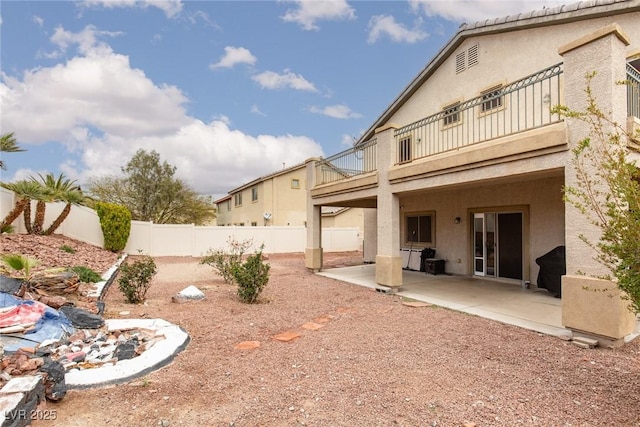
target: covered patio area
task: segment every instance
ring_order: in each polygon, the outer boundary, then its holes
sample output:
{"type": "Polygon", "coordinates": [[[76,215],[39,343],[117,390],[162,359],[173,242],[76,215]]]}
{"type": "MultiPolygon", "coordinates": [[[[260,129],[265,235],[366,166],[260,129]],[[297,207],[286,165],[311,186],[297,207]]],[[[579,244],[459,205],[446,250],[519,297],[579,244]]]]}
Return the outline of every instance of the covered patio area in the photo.
{"type": "MultiPolygon", "coordinates": [[[[396,294],[411,299],[494,320],[551,335],[570,339],[572,335],[570,330],[563,328],[562,319],[561,299],[555,297],[545,289],[526,289],[519,285],[464,276],[444,275],[431,275],[417,271],[403,270],[403,284],[396,294]]],[[[378,285],[375,279],[375,265],[367,264],[355,266],[322,270],[316,274],[346,282],[387,292],[390,288],[378,285]]]]}

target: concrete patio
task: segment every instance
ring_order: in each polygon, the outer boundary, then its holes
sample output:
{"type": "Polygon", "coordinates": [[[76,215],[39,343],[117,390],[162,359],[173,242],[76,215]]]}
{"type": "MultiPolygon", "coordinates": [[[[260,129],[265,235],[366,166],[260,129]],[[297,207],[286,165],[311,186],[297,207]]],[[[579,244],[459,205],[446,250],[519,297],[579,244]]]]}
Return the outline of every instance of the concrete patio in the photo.
{"type": "MultiPolygon", "coordinates": [[[[403,270],[403,285],[399,289],[397,295],[467,313],[555,336],[570,338],[572,335],[570,330],[563,328],[561,321],[561,299],[555,297],[545,289],[532,288],[528,289],[515,284],[463,276],[439,275],[434,276],[417,271],[403,270]]],[[[390,289],[377,284],[375,280],[375,264],[321,270],[318,274],[323,276],[366,287],[388,291],[390,289]]]]}

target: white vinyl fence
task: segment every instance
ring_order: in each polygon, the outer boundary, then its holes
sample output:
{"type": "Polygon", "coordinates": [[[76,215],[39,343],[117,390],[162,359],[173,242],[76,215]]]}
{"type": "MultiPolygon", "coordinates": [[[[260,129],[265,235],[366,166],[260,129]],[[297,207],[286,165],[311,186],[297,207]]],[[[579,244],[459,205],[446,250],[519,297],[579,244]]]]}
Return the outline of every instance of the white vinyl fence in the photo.
{"type": "MultiPolygon", "coordinates": [[[[304,252],[306,245],[306,227],[230,227],[154,224],[149,222],[132,221],[131,233],[124,251],[130,254],[144,253],[153,256],[191,256],[198,257],[206,254],[209,249],[227,249],[227,242],[230,238],[240,241],[250,238],[254,244],[249,253],[264,243],[264,253],[289,253],[304,252]]],[[[56,232],[76,240],[103,247],[104,241],[97,214],[94,210],[80,206],[72,206],[71,213],[56,232]]],[[[362,249],[362,242],[358,227],[352,228],[323,228],[322,233],[323,251],[328,252],[354,251],[362,249]]],[[[0,187],[0,220],[14,207],[14,194],[0,187]]],[[[45,227],[48,227],[64,208],[64,203],[58,202],[47,204],[45,227]]],[[[25,233],[22,215],[13,223],[16,233],[25,233]]],[[[33,202],[33,212],[35,209],[35,202],[33,202]]]]}

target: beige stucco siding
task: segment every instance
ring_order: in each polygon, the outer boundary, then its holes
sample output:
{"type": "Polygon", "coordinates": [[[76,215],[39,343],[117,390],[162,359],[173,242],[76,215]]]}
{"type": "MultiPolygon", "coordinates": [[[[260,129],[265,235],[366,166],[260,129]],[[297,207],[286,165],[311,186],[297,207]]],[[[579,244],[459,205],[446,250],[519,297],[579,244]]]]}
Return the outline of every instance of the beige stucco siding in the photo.
{"type": "Polygon", "coordinates": [[[558,54],[558,47],[575,40],[577,36],[588,34],[605,26],[615,22],[627,33],[632,41],[632,45],[627,48],[629,55],[640,47],[640,12],[623,16],[607,17],[586,21],[514,31],[507,34],[501,33],[472,37],[463,41],[454,54],[450,56],[401,108],[387,121],[402,126],[438,112],[441,108],[454,102],[467,100],[479,95],[483,91],[497,84],[509,83],[563,61],[563,57],[558,54]],[[478,64],[456,74],[456,54],[476,44],[479,46],[478,64]]]}

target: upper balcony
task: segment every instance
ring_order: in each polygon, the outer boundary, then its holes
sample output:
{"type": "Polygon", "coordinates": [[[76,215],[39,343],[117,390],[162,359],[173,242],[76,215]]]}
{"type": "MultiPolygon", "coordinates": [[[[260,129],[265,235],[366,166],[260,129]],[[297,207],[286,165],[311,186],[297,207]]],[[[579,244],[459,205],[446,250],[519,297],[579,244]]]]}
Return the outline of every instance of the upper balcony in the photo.
{"type": "MultiPolygon", "coordinates": [[[[484,156],[517,154],[524,147],[529,136],[534,135],[537,141],[543,141],[534,147],[539,150],[547,148],[564,140],[564,129],[560,123],[564,120],[560,115],[551,113],[551,107],[563,103],[563,65],[560,63],[508,84],[494,87],[469,100],[450,105],[438,112],[395,130],[395,157],[389,166],[405,167],[417,160],[446,156],[446,153],[491,146],[483,144],[492,141],[497,143],[484,156]],[[524,142],[519,145],[513,141],[524,142]]],[[[316,167],[316,182],[318,186],[349,180],[348,188],[356,188],[368,183],[363,178],[374,174],[378,170],[377,143],[375,138],[364,143],[319,161],[316,167]]],[[[640,73],[633,65],[627,64],[627,106],[631,131],[640,128],[640,73]]],[[[442,168],[451,167],[454,161],[450,159],[440,163],[442,168]]],[[[392,180],[403,173],[394,173],[388,177],[392,180]]],[[[461,158],[456,162],[464,162],[469,158],[461,158]]]]}

